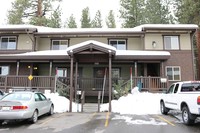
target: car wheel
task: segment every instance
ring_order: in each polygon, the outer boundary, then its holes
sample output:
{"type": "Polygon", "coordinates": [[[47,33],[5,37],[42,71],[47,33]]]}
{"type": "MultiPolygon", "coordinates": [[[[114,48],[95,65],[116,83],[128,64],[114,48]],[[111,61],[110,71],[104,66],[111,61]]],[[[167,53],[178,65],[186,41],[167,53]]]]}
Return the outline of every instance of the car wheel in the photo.
{"type": "Polygon", "coordinates": [[[32,122],[30,123],[36,123],[38,119],[38,114],[37,110],[35,110],[32,116],[30,121],[32,122]]]}
{"type": "Polygon", "coordinates": [[[182,117],[183,123],[187,125],[191,125],[194,124],[196,117],[195,115],[191,114],[187,106],[185,106],[184,108],[183,106],[182,113],[182,117]]]}
{"type": "Polygon", "coordinates": [[[54,106],[52,104],[48,113],[48,115],[52,115],[54,112],[54,106]]]}
{"type": "Polygon", "coordinates": [[[167,115],[169,111],[170,110],[166,108],[164,102],[162,100],[160,103],[160,110],[162,114],[167,115]]]}

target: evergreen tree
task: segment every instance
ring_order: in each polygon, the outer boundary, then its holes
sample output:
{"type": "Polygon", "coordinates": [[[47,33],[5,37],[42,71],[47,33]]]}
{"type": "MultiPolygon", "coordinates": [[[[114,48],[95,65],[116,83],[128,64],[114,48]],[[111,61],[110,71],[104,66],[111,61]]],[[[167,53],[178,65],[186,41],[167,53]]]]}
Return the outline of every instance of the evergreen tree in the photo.
{"type": "Polygon", "coordinates": [[[69,18],[69,20],[68,18],[65,26],[65,27],[70,28],[77,28],[77,26],[75,18],[72,13],[70,17],[69,18]]]}
{"type": "Polygon", "coordinates": [[[91,23],[91,27],[94,28],[102,28],[102,23],[101,12],[98,10],[96,13],[96,14],[93,21],[91,23]]]}
{"type": "Polygon", "coordinates": [[[59,5],[55,11],[53,11],[53,12],[50,17],[50,18],[47,23],[48,28],[49,27],[56,28],[60,28],[61,26],[61,11],[59,5]]]}
{"type": "Polygon", "coordinates": [[[90,19],[89,8],[87,7],[83,9],[82,12],[81,24],[81,28],[91,28],[91,20],[90,19]]]}
{"type": "Polygon", "coordinates": [[[147,0],[146,4],[145,5],[146,8],[144,9],[146,10],[145,13],[146,23],[159,24],[164,24],[173,23],[173,18],[171,14],[170,7],[170,0],[147,0]]]}
{"type": "Polygon", "coordinates": [[[176,18],[177,16],[177,21],[181,23],[190,24],[196,24],[200,26],[200,1],[198,0],[176,0],[176,5],[177,9],[175,13],[176,18]]]}
{"type": "Polygon", "coordinates": [[[8,23],[11,24],[17,23],[17,24],[21,23],[25,23],[25,22],[30,24],[39,25],[47,26],[48,20],[48,14],[53,12],[53,5],[52,7],[53,2],[59,2],[62,0],[14,0],[16,1],[12,2],[12,9],[8,11],[8,23]],[[16,18],[17,22],[14,22],[16,18]]]}
{"type": "Polygon", "coordinates": [[[122,27],[127,28],[129,28],[137,26],[145,23],[145,15],[144,17],[145,9],[144,11],[145,5],[145,1],[147,0],[120,0],[120,6],[121,4],[120,13],[121,15],[120,16],[123,20],[124,21],[122,25],[122,27]]]}
{"type": "Polygon", "coordinates": [[[108,15],[106,19],[106,24],[108,28],[116,28],[115,17],[113,11],[114,10],[110,10],[108,15]]]}

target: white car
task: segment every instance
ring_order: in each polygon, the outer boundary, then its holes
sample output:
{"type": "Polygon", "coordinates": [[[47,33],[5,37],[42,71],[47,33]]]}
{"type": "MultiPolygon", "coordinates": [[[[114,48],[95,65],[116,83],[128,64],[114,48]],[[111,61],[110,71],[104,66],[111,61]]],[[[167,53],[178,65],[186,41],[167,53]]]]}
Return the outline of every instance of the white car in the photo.
{"type": "Polygon", "coordinates": [[[52,115],[54,111],[54,106],[51,100],[46,98],[46,96],[39,92],[23,91],[19,91],[21,92],[13,92],[6,95],[2,97],[2,98],[0,101],[0,120],[1,124],[4,120],[26,120],[26,119],[32,122],[33,123],[37,122],[39,116],[46,114],[52,115]]]}

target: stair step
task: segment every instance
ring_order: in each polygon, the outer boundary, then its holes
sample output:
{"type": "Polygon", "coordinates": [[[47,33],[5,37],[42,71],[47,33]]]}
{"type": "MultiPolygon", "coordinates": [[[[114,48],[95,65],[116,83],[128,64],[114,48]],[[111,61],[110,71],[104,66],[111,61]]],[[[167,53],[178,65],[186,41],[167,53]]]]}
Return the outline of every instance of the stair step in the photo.
{"type": "Polygon", "coordinates": [[[97,112],[98,110],[98,103],[85,103],[83,106],[83,112],[97,112]]]}

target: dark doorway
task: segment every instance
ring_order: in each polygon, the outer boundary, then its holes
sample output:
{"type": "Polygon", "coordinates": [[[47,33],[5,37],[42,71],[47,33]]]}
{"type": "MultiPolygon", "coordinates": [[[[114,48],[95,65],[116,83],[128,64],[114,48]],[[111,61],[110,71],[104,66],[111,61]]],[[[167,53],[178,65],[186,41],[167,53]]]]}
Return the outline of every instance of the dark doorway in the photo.
{"type": "Polygon", "coordinates": [[[148,63],[147,66],[147,76],[152,76],[157,77],[155,76],[160,76],[160,64],[158,63],[148,63]]]}

